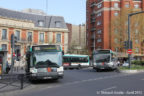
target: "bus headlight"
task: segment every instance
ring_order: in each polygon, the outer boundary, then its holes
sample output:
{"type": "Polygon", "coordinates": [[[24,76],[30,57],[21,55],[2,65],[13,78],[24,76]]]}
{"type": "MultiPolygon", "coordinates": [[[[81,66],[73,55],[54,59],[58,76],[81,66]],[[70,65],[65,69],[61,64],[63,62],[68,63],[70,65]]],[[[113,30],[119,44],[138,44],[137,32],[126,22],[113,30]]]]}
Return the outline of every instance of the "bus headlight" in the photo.
{"type": "Polygon", "coordinates": [[[57,72],[63,72],[64,71],[63,67],[59,67],[58,69],[57,67],[57,72]]]}
{"type": "Polygon", "coordinates": [[[113,62],[111,62],[107,64],[110,66],[113,66],[113,62]]]}
{"type": "Polygon", "coordinates": [[[92,64],[97,65],[95,62],[92,64]]]}
{"type": "Polygon", "coordinates": [[[63,75],[63,71],[59,71],[61,72],[58,72],[58,75],[63,75]]]}
{"type": "Polygon", "coordinates": [[[58,67],[60,68],[57,68],[58,75],[63,75],[64,70],[63,67],[58,67]]]}
{"type": "Polygon", "coordinates": [[[33,68],[30,68],[30,72],[33,73],[37,73],[37,69],[33,68]]]}

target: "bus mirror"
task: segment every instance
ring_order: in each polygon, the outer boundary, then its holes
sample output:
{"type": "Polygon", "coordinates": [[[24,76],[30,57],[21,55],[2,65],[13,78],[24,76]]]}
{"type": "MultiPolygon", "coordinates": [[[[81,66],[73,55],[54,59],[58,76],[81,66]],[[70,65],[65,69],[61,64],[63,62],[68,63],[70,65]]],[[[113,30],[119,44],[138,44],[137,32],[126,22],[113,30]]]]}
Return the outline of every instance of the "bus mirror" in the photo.
{"type": "Polygon", "coordinates": [[[64,51],[62,51],[62,55],[64,55],[64,51]]]}

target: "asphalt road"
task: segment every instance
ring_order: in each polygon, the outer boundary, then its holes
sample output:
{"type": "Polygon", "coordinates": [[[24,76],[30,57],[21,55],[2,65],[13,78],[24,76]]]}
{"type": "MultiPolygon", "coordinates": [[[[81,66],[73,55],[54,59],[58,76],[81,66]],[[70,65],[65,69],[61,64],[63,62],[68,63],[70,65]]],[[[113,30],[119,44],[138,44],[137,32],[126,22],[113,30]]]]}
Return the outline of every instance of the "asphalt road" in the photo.
{"type": "MultiPolygon", "coordinates": [[[[81,70],[67,70],[66,69],[64,78],[57,81],[39,81],[35,83],[30,85],[23,90],[21,90],[13,92],[10,93],[10,96],[144,96],[144,73],[131,74],[112,72],[96,72],[95,70],[91,69],[83,69],[81,70]]],[[[6,94],[2,96],[5,96],[9,94],[6,94]]]]}

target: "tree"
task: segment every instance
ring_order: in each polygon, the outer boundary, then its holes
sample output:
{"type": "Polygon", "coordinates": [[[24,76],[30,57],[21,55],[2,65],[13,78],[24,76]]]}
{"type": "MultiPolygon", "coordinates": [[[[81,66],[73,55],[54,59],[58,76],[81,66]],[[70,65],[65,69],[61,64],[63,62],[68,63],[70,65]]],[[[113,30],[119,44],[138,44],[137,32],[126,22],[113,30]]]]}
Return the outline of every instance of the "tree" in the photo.
{"type": "MultiPolygon", "coordinates": [[[[133,9],[125,9],[127,8],[123,9],[125,8],[121,9],[119,16],[116,16],[116,17],[112,19],[111,24],[111,32],[112,38],[115,38],[113,39],[115,40],[111,41],[113,45],[114,46],[119,48],[119,52],[126,52],[126,51],[123,47],[124,41],[127,41],[128,40],[127,36],[128,38],[128,28],[127,30],[128,26],[128,15],[129,13],[133,13],[137,11],[133,9]]],[[[144,30],[143,26],[144,22],[144,18],[143,14],[137,14],[139,15],[132,16],[131,19],[130,27],[131,31],[131,39],[133,42],[133,48],[138,47],[140,50],[142,46],[142,41],[144,41],[144,37],[143,39],[142,34],[144,34],[143,30],[144,30]]]]}

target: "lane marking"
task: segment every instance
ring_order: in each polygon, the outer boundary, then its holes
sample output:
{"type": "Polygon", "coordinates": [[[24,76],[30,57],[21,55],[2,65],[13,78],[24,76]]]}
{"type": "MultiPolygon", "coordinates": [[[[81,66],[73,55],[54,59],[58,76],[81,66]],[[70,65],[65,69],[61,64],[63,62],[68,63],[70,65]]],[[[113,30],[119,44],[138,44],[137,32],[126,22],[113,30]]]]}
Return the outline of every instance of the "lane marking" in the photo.
{"type": "MultiPolygon", "coordinates": [[[[119,77],[131,76],[130,75],[132,74],[120,74],[118,75],[107,76],[101,77],[96,78],[83,80],[77,81],[69,82],[62,84],[49,86],[44,88],[41,88],[41,90],[46,89],[52,88],[61,87],[69,85],[73,85],[82,83],[95,81],[99,80],[108,79],[119,77]]],[[[111,89],[113,89],[117,87],[115,86],[111,87],[113,88],[108,88],[111,89]]],[[[108,90],[108,89],[107,89],[107,90],[108,90]]]]}
{"type": "Polygon", "coordinates": [[[118,87],[115,86],[114,86],[101,90],[103,91],[107,91],[112,89],[116,89],[118,87]]]}

